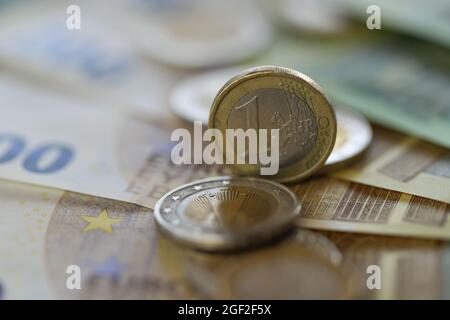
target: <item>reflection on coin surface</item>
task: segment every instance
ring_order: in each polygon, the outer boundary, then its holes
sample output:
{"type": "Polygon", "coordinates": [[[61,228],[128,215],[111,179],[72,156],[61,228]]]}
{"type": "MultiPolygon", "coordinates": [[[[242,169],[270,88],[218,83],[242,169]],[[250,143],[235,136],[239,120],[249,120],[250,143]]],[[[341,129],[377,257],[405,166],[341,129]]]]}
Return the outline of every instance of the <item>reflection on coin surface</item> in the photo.
{"type": "Polygon", "coordinates": [[[162,197],[155,206],[155,218],[160,228],[168,235],[181,242],[199,249],[214,251],[235,249],[253,245],[270,240],[291,227],[293,219],[299,214],[300,206],[297,198],[293,192],[280,184],[265,180],[253,178],[217,177],[190,183],[173,190],[162,197]]]}
{"type": "Polygon", "coordinates": [[[354,160],[368,148],[372,140],[373,133],[370,124],[365,117],[357,113],[338,108],[336,109],[337,129],[336,142],[333,150],[326,162],[324,169],[328,169],[337,166],[346,164],[354,160]]]}
{"type": "Polygon", "coordinates": [[[341,266],[342,255],[335,245],[325,237],[317,233],[305,230],[296,230],[291,236],[276,244],[252,251],[230,255],[212,256],[193,256],[188,263],[190,280],[199,291],[211,298],[234,299],[344,299],[352,296],[352,281],[341,266]]]}
{"type": "MultiPolygon", "coordinates": [[[[227,129],[279,129],[279,160],[280,170],[276,175],[264,177],[274,179],[281,182],[293,182],[305,178],[320,169],[331,152],[334,145],[336,134],[336,119],[331,105],[320,87],[308,77],[294,70],[271,66],[267,66],[249,69],[231,78],[220,90],[213,103],[209,116],[209,127],[219,129],[225,137],[227,129]]],[[[260,164],[241,164],[230,166],[234,170],[243,175],[257,175],[260,171],[260,164]]]]}

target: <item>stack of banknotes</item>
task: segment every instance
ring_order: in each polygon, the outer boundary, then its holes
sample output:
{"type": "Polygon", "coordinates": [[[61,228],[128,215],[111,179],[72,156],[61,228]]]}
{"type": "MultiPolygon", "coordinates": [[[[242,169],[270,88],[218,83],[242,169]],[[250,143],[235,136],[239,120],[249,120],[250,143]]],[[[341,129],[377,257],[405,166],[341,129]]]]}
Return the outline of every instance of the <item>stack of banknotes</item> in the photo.
{"type": "MultiPolygon", "coordinates": [[[[450,22],[445,15],[450,9],[449,1],[325,1],[157,1],[20,1],[0,1],[0,299],[300,299],[304,298],[347,299],[450,299],[450,131],[450,22]],[[235,253],[211,254],[181,246],[157,232],[153,212],[156,202],[169,191],[190,181],[226,174],[221,166],[172,164],[170,133],[177,128],[193,129],[189,120],[204,120],[204,113],[189,105],[178,107],[174,94],[191,79],[222,72],[229,73],[260,65],[278,65],[301,71],[320,83],[334,105],[363,114],[372,123],[373,141],[360,159],[346,166],[335,168],[289,186],[297,195],[302,206],[293,231],[283,239],[261,247],[235,253]],[[376,4],[381,11],[381,29],[368,30],[366,7],[376,4]],[[68,280],[76,268],[81,274],[80,286],[71,286],[68,280]],[[70,21],[79,12],[80,24],[74,28],[70,21]]],[[[207,78],[202,91],[217,78],[207,78]]]]}

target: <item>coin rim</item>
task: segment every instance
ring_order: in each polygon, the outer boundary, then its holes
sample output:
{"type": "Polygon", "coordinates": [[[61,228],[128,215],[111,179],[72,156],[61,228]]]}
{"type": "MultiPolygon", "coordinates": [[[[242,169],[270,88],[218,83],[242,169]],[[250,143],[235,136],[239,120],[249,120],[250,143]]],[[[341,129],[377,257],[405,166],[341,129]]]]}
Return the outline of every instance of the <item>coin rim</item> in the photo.
{"type": "Polygon", "coordinates": [[[226,67],[224,68],[218,69],[190,76],[177,83],[171,91],[169,100],[171,109],[176,115],[189,122],[201,121],[204,126],[208,125],[209,110],[207,105],[203,106],[197,103],[197,98],[201,96],[204,93],[202,85],[208,82],[214,81],[220,77],[226,79],[223,75],[231,76],[239,72],[243,68],[235,67],[226,67]],[[194,113],[197,115],[204,113],[204,117],[199,117],[197,118],[191,115],[194,113]]]}
{"type": "MultiPolygon", "coordinates": [[[[367,127],[367,132],[369,132],[369,139],[351,156],[341,160],[328,164],[326,160],[320,171],[322,173],[328,172],[334,170],[344,167],[353,162],[361,158],[368,149],[371,144],[373,140],[373,129],[370,123],[366,117],[362,113],[351,110],[344,108],[340,107],[335,109],[335,114],[343,114],[346,118],[349,114],[349,116],[355,119],[363,126],[367,127]]],[[[340,123],[337,121],[337,125],[340,123]]]]}
{"type": "Polygon", "coordinates": [[[294,221],[299,215],[302,207],[300,200],[296,193],[287,187],[274,181],[270,180],[252,177],[218,176],[194,181],[173,189],[162,196],[155,205],[154,214],[156,223],[159,229],[166,235],[178,242],[203,251],[227,251],[241,249],[268,242],[295,226],[294,221]],[[218,182],[224,180],[239,180],[252,181],[269,185],[274,185],[280,189],[284,190],[289,197],[292,198],[294,204],[290,213],[288,213],[281,219],[276,220],[272,228],[268,230],[267,227],[261,228],[253,229],[248,234],[240,233],[235,237],[228,235],[223,235],[208,232],[200,236],[179,226],[175,226],[169,222],[161,214],[161,206],[165,199],[182,189],[188,188],[201,183],[218,182]]]}
{"type": "MultiPolygon", "coordinates": [[[[321,96],[328,107],[332,124],[330,130],[331,138],[329,146],[322,156],[321,160],[307,170],[302,172],[297,172],[288,177],[280,178],[278,173],[272,176],[264,176],[265,178],[277,181],[283,183],[292,183],[297,182],[313,174],[321,169],[324,165],[327,159],[333,150],[336,138],[337,126],[336,117],[332,103],[321,87],[313,80],[308,76],[298,71],[289,68],[269,65],[250,68],[242,71],[231,78],[224,84],[215,97],[211,106],[208,119],[208,128],[216,128],[215,123],[216,114],[221,105],[222,101],[227,94],[241,83],[259,76],[270,75],[277,75],[295,79],[309,86],[321,96]]],[[[239,166],[224,163],[228,167],[235,172],[240,173],[239,166]]],[[[290,168],[295,172],[295,163],[285,167],[285,169],[290,168]]],[[[284,168],[279,168],[280,172],[284,168]]]]}

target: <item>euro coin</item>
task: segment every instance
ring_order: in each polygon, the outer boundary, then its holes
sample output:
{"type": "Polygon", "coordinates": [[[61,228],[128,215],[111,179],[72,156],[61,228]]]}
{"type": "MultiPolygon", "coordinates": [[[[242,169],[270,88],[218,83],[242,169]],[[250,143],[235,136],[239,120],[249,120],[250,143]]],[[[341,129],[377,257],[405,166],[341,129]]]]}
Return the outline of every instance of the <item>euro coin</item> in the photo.
{"type": "Polygon", "coordinates": [[[223,177],[216,177],[197,181],[184,185],[169,192],[158,201],[155,207],[155,218],[158,225],[163,232],[179,242],[195,248],[210,251],[222,251],[242,248],[262,243],[271,240],[293,226],[293,221],[300,213],[300,204],[295,194],[288,188],[272,181],[255,178],[223,177]]]}
{"type": "Polygon", "coordinates": [[[121,1],[111,4],[105,19],[130,35],[129,40],[133,41],[139,52],[157,61],[173,66],[190,69],[229,65],[249,58],[263,51],[271,43],[273,31],[271,25],[260,8],[247,1],[232,0],[228,2],[204,0],[194,1],[164,1],[163,6],[159,2],[147,1],[121,1]]]}
{"type": "MultiPolygon", "coordinates": [[[[220,130],[223,136],[227,136],[227,129],[265,129],[269,131],[273,129],[278,129],[279,139],[279,168],[278,173],[264,177],[286,183],[298,181],[311,175],[321,168],[330,154],[334,146],[336,134],[336,120],[332,106],[321,87],[307,76],[297,71],[285,68],[272,66],[263,66],[249,69],[231,78],[219,91],[213,102],[209,116],[208,127],[220,130]]],[[[256,164],[248,163],[230,165],[231,169],[242,175],[258,175],[262,166],[258,159],[256,164]]],[[[237,150],[225,146],[222,151],[227,158],[238,158],[237,150]],[[235,154],[230,156],[230,152],[235,154]]],[[[246,152],[250,149],[247,143],[246,152]]]]}
{"type": "Polygon", "coordinates": [[[326,160],[324,170],[334,169],[346,165],[359,158],[367,149],[372,141],[373,133],[371,126],[367,119],[359,113],[354,112],[339,108],[336,109],[337,127],[337,132],[335,145],[328,159],[326,160]]]}

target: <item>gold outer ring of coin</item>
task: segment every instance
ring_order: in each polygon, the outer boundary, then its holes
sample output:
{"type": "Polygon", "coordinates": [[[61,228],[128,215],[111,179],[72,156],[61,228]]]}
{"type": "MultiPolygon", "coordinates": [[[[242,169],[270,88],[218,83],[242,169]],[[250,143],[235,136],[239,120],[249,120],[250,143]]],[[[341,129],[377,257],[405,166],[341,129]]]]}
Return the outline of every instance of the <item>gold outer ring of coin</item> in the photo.
{"type": "Polygon", "coordinates": [[[292,190],[278,183],[260,178],[220,176],[196,181],[186,184],[168,192],[156,203],[154,212],[157,225],[163,233],[180,243],[205,251],[224,251],[244,248],[268,242],[279,236],[293,227],[294,220],[300,213],[301,205],[298,198],[292,190]],[[230,224],[217,224],[221,227],[212,227],[206,223],[214,216],[221,222],[219,209],[226,210],[227,200],[235,212],[248,205],[253,216],[248,217],[249,225],[233,230],[230,224]],[[245,201],[238,200],[233,196],[246,196],[245,201]],[[244,189],[244,194],[234,192],[239,188],[244,189]],[[191,213],[195,215],[194,220],[188,216],[190,207],[191,213]],[[202,213],[203,208],[203,217],[198,218],[202,213]],[[262,219],[257,221],[262,215],[262,219]]]}
{"type": "MultiPolygon", "coordinates": [[[[307,76],[297,71],[283,67],[271,66],[261,66],[246,70],[236,75],[226,82],[215,97],[210,111],[208,124],[209,128],[219,129],[225,138],[228,124],[228,118],[241,98],[259,89],[281,89],[297,97],[301,94],[303,100],[309,100],[308,106],[315,118],[317,126],[317,134],[316,141],[311,150],[295,163],[280,167],[277,174],[264,176],[264,178],[273,179],[282,183],[293,183],[303,179],[317,172],[324,164],[334,147],[336,136],[336,117],[331,103],[320,86],[307,76]]],[[[237,165],[228,165],[232,171],[240,175],[259,175],[260,166],[251,164],[239,164],[237,165]]]]}

